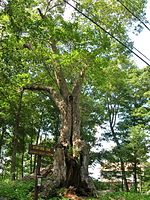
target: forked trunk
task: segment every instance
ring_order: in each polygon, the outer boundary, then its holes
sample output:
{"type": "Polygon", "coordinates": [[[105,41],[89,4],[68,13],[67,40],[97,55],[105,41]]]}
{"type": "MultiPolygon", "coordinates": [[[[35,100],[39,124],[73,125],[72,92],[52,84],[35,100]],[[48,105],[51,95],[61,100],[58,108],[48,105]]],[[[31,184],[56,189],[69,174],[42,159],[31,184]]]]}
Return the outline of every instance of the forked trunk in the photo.
{"type": "Polygon", "coordinates": [[[95,191],[94,185],[93,185],[91,180],[88,175],[88,168],[89,160],[88,153],[89,155],[89,150],[87,146],[84,141],[81,140],[80,135],[80,122],[79,99],[79,95],[75,94],[77,95],[70,95],[67,100],[61,103],[61,111],[60,109],[61,119],[60,140],[55,150],[54,158],[53,179],[53,185],[54,187],[58,187],[63,186],[68,188],[70,187],[74,187],[77,193],[84,195],[93,195],[95,191]]]}
{"type": "MultiPolygon", "coordinates": [[[[48,177],[47,182],[44,187],[44,197],[49,195],[53,193],[55,189],[62,186],[67,187],[73,187],[77,193],[84,195],[91,195],[95,194],[95,188],[91,180],[88,175],[88,168],[89,160],[88,158],[89,150],[85,142],[81,140],[80,133],[80,107],[79,109],[80,104],[79,99],[80,101],[80,95],[85,69],[81,70],[78,79],[74,81],[72,92],[70,92],[67,86],[67,83],[61,70],[61,68],[56,60],[53,65],[56,65],[56,69],[58,69],[55,74],[56,82],[60,92],[56,92],[53,88],[49,87],[39,86],[32,86],[24,87],[23,90],[27,89],[32,91],[35,90],[48,92],[51,96],[56,105],[60,112],[61,121],[60,134],[58,143],[55,149],[54,158],[53,171],[53,175],[48,177]]],[[[55,52],[55,47],[53,51],[55,52]]]]}

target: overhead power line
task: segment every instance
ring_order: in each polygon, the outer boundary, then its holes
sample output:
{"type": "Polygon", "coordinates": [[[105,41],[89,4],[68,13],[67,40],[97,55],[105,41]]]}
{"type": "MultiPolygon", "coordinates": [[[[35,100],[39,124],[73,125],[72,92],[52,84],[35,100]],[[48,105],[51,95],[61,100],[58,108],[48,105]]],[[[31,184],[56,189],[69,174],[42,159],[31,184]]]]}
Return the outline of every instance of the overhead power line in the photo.
{"type": "Polygon", "coordinates": [[[142,23],[140,24],[143,24],[147,29],[148,30],[150,31],[150,28],[138,17],[128,8],[119,0],[115,0],[118,2],[125,8],[128,12],[138,20],[142,23]]]}
{"type": "Polygon", "coordinates": [[[139,50],[137,48],[133,47],[135,50],[148,60],[150,61],[150,59],[146,56],[139,50]]]}
{"type": "MultiPolygon", "coordinates": [[[[146,63],[146,65],[150,66],[150,64],[146,61],[140,56],[131,49],[125,44],[121,41],[108,31],[106,30],[91,18],[77,8],[73,5],[67,1],[65,0],[63,1],[66,3],[79,13],[89,20],[90,21],[97,26],[107,34],[123,46],[127,49],[137,57],[145,63],[146,63]]],[[[139,53],[141,52],[140,51],[136,49],[139,53]]],[[[141,53],[143,56],[144,54],[141,53]]]]}
{"type": "MultiPolygon", "coordinates": [[[[150,61],[150,59],[139,50],[135,47],[133,46],[132,48],[134,49],[145,58],[149,61],[150,61]]],[[[76,3],[76,6],[77,4],[80,8],[81,6],[77,1],[73,0],[71,0],[76,3]]],[[[101,20],[99,20],[99,22],[105,25],[105,23],[101,20]]],[[[94,16],[93,15],[93,17],[94,17],[94,16]]],[[[93,21],[94,21],[94,20],[93,19],[93,21]]]]}

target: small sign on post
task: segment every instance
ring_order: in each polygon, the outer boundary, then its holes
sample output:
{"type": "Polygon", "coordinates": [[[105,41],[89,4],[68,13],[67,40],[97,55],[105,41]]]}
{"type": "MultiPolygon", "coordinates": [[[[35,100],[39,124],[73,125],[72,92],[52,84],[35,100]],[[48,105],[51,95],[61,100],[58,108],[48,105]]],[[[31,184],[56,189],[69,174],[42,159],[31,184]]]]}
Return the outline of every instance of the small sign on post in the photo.
{"type": "Polygon", "coordinates": [[[44,156],[50,156],[54,153],[52,148],[51,150],[49,147],[38,145],[29,145],[29,154],[34,154],[44,156]]]}
{"type": "Polygon", "coordinates": [[[50,147],[47,147],[39,145],[29,145],[29,154],[34,154],[38,156],[37,159],[36,174],[35,187],[34,200],[38,200],[39,187],[40,188],[42,184],[42,177],[40,173],[41,161],[41,157],[44,156],[52,156],[52,155],[54,152],[54,150],[49,148],[50,147]]]}

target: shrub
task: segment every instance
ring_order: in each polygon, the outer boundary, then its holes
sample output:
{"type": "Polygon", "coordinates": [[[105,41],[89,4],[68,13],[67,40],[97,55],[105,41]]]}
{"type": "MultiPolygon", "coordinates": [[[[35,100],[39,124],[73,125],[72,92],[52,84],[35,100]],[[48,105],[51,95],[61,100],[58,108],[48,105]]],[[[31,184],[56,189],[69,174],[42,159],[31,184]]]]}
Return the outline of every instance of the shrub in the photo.
{"type": "Polygon", "coordinates": [[[1,181],[0,184],[0,198],[7,198],[9,200],[29,200],[33,199],[31,197],[32,194],[31,193],[33,189],[34,185],[34,182],[32,181],[1,181]]]}
{"type": "Polygon", "coordinates": [[[134,199],[139,200],[150,200],[150,195],[145,195],[140,193],[136,193],[128,192],[129,193],[125,192],[116,192],[112,193],[109,193],[105,195],[100,197],[100,199],[105,200],[111,200],[109,199],[116,200],[136,200],[134,199]]]}

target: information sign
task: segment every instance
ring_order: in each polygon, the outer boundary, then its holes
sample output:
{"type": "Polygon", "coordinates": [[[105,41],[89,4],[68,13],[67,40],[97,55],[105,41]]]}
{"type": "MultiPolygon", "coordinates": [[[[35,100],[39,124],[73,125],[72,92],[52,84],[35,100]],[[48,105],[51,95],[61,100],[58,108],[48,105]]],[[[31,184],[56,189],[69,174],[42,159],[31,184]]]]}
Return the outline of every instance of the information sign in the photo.
{"type": "Polygon", "coordinates": [[[49,147],[38,145],[29,145],[29,154],[34,154],[44,156],[52,156],[52,155],[54,152],[54,150],[49,148],[49,147]]]}

